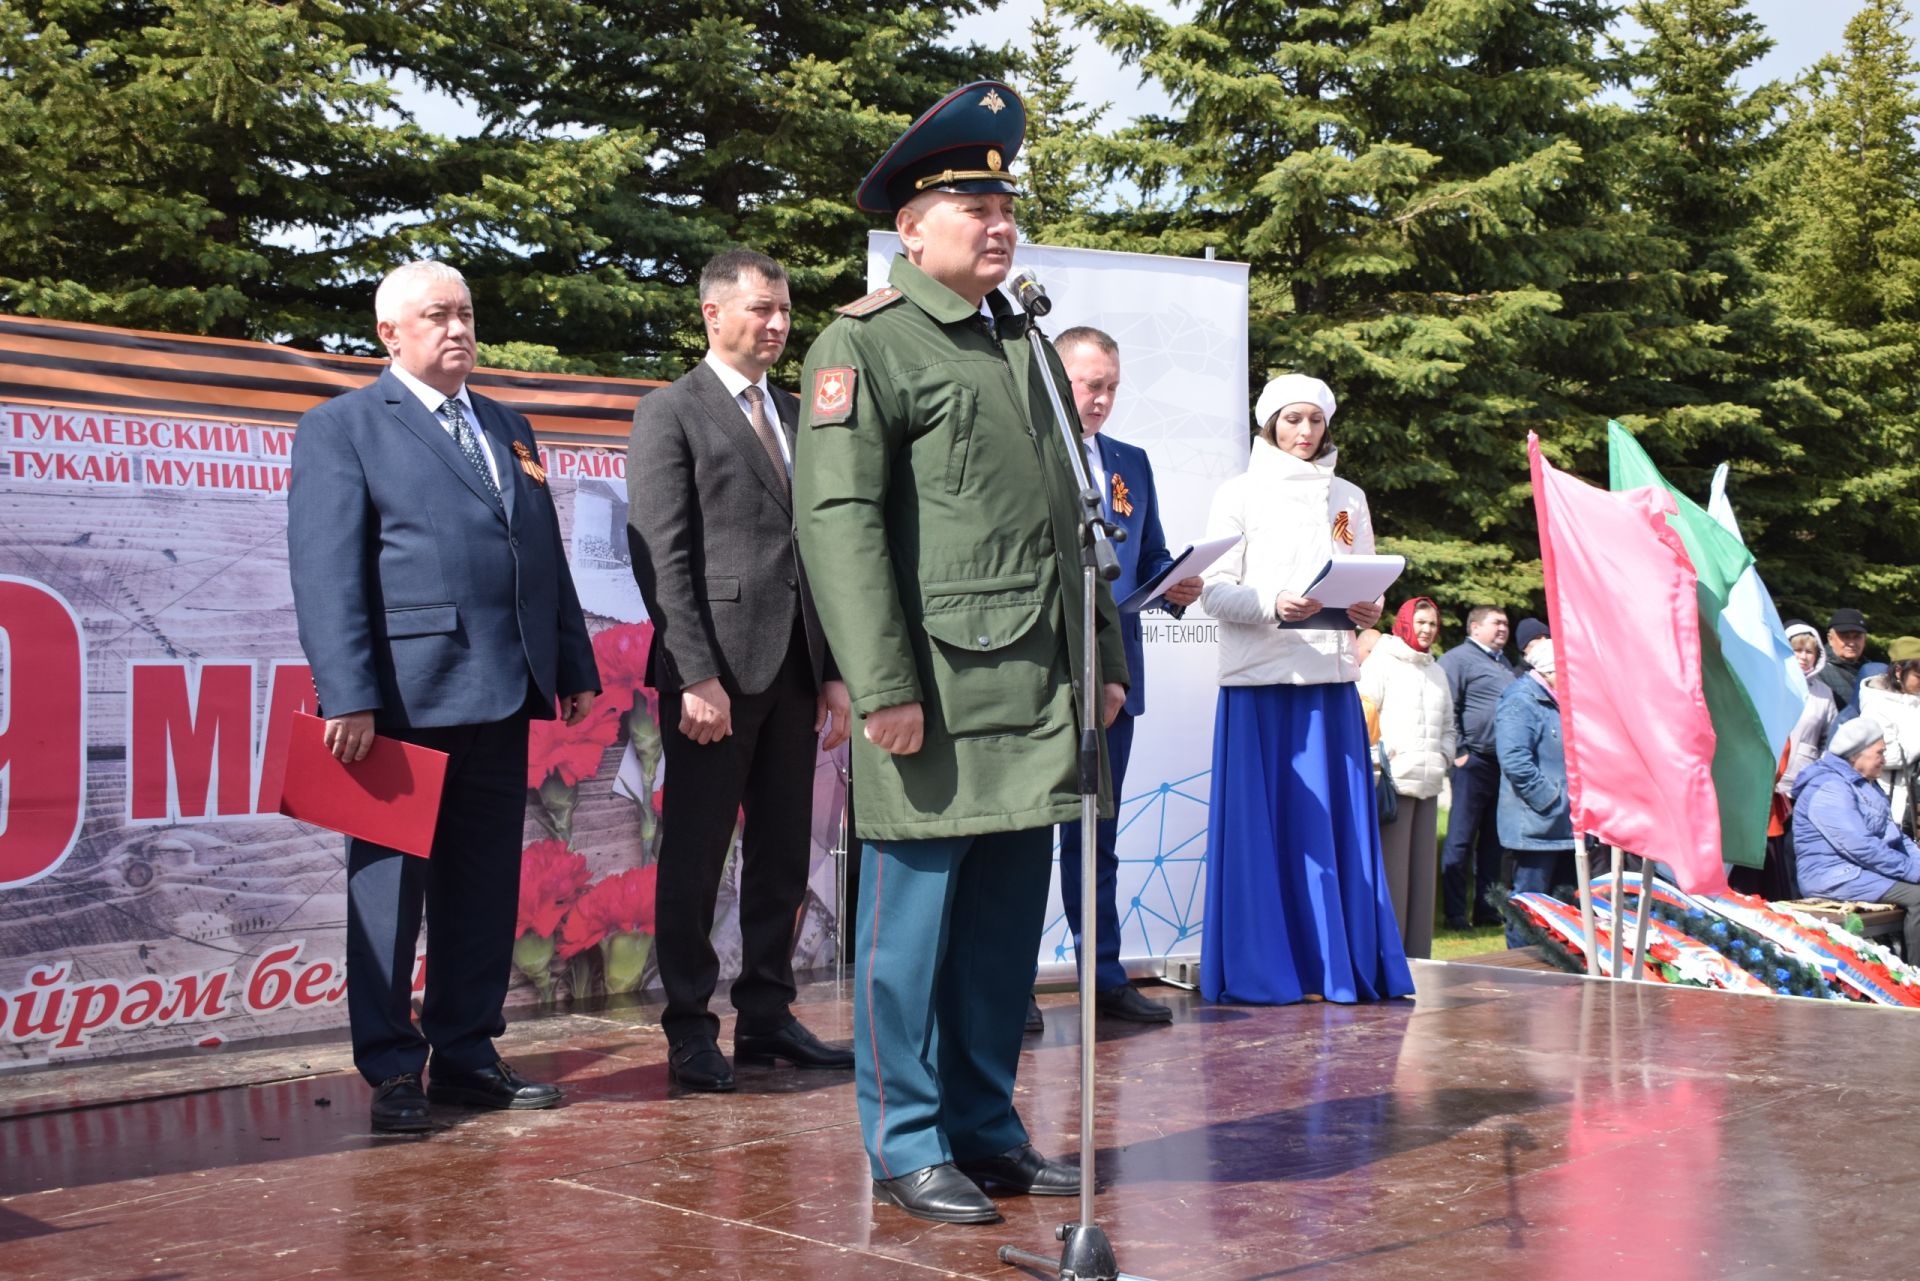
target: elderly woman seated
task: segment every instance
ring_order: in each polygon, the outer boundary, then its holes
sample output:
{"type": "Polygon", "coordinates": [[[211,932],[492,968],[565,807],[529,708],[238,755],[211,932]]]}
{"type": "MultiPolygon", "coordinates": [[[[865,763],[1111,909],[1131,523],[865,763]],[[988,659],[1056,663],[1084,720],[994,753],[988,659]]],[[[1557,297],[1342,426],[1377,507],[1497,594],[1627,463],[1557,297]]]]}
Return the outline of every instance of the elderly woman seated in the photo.
{"type": "Polygon", "coordinates": [[[1838,899],[1894,903],[1906,908],[1905,955],[1920,960],[1920,847],[1902,833],[1891,816],[1889,800],[1876,783],[1885,763],[1885,734],[1876,720],[1863,716],[1836,727],[1826,753],[1799,773],[1794,783],[1793,838],[1801,893],[1838,899]]]}

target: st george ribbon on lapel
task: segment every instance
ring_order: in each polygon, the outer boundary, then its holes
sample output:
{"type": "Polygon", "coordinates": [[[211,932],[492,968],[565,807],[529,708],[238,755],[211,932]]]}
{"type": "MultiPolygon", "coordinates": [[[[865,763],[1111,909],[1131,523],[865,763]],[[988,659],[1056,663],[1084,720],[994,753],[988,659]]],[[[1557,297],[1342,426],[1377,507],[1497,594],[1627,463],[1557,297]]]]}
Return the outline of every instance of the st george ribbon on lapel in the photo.
{"type": "Polygon", "coordinates": [[[501,494],[486,460],[481,453],[481,448],[474,431],[457,398],[448,398],[442,408],[452,428],[455,441],[463,454],[479,474],[484,486],[496,503],[501,502],[501,494]]]}

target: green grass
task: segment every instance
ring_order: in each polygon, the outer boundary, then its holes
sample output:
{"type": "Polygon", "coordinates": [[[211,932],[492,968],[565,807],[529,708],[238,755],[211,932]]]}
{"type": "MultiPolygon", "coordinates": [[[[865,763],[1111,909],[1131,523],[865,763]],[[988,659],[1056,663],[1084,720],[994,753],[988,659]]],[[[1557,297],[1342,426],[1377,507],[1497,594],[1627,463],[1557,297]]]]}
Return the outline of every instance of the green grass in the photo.
{"type": "Polygon", "coordinates": [[[1497,926],[1474,927],[1463,930],[1452,930],[1436,925],[1433,941],[1432,959],[1439,961],[1455,960],[1505,949],[1507,945],[1503,927],[1497,926]]]}
{"type": "MultiPolygon", "coordinates": [[[[1436,915],[1431,959],[1441,961],[1454,960],[1506,949],[1506,941],[1503,926],[1472,927],[1462,930],[1448,929],[1441,923],[1439,897],[1436,892],[1436,915]]],[[[1442,807],[1438,816],[1436,842],[1439,847],[1444,848],[1450,811],[1442,807]]]]}

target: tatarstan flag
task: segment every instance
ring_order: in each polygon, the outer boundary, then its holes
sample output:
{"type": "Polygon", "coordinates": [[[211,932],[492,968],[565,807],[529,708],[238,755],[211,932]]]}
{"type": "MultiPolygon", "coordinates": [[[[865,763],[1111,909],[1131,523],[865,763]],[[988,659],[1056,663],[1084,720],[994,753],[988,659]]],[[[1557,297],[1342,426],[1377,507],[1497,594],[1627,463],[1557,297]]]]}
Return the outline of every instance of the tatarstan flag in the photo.
{"type": "Polygon", "coordinates": [[[1616,492],[1656,487],[1671,495],[1676,508],[1667,519],[1683,541],[1696,575],[1701,681],[1715,736],[1713,775],[1718,802],[1723,860],[1752,868],[1764,865],[1772,791],[1782,741],[1771,744],[1753,698],[1735,666],[1750,666],[1757,656],[1746,653],[1749,642],[1728,610],[1739,584],[1753,570],[1753,557],[1740,539],[1703,508],[1667,482],[1632,435],[1616,421],[1608,423],[1611,487],[1616,492]]]}
{"type": "Polygon", "coordinates": [[[1578,830],[1665,864],[1688,892],[1711,893],[1723,888],[1721,809],[1716,792],[1716,730],[1703,689],[1697,576],[1685,545],[1668,521],[1678,505],[1662,486],[1611,494],[1557,470],[1542,457],[1537,436],[1528,441],[1550,625],[1557,659],[1556,698],[1560,706],[1572,821],[1578,830]]]}

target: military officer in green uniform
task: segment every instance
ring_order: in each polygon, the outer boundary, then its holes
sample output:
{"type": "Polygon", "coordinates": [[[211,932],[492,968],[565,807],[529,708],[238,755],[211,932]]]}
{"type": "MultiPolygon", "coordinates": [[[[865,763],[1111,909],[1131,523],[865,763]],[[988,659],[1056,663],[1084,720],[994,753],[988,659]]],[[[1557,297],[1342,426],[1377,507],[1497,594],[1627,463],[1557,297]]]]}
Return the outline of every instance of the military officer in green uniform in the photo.
{"type": "MultiPolygon", "coordinates": [[[[1051,826],[1079,814],[1076,744],[1084,660],[1078,510],[1074,474],[1047,401],[1023,317],[997,288],[1013,265],[1015,188],[1007,170],[1024,137],[1024,104],[1007,85],[983,81],[953,92],[923,115],[876,164],[856,196],[862,210],[892,214],[906,252],[892,262],[889,286],[844,308],[807,354],[794,482],[799,540],[824,627],[849,689],[857,725],[852,773],[862,854],[856,922],[855,1052],[860,1117],[879,1198],[932,1221],[975,1223],[999,1218],[984,1190],[1076,1196],[1080,1170],[1038,1154],[1012,1104],[1013,1086],[1051,871],[1051,826]]],[[[1111,593],[1100,588],[1098,641],[1103,719],[1110,722],[1124,700],[1127,672],[1111,593]]],[[[1069,383],[1050,356],[1048,367],[1071,414],[1069,383]]]]}

